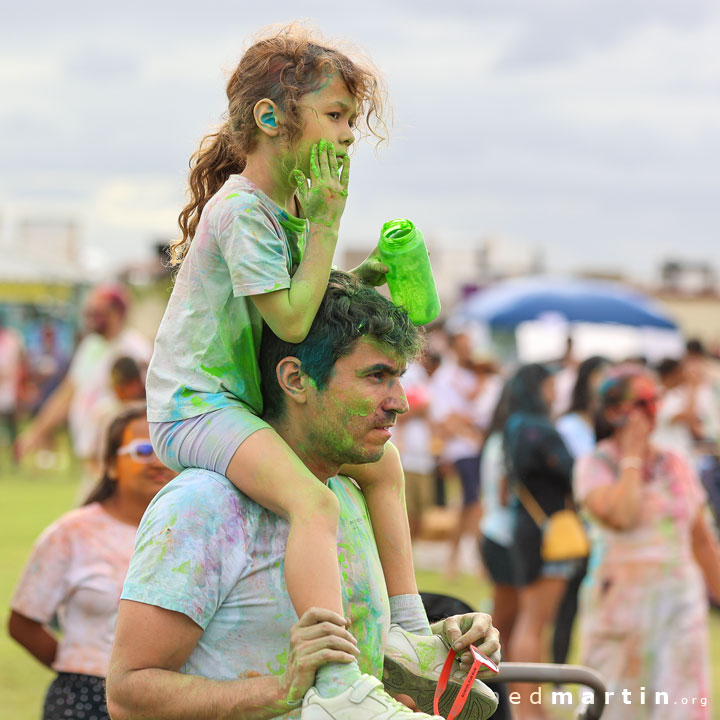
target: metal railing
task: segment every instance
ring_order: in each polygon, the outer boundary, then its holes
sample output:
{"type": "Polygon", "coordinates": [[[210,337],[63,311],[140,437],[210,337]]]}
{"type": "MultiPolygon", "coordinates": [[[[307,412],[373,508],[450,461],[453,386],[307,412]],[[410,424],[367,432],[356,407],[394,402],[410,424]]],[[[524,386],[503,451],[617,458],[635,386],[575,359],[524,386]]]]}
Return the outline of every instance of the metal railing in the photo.
{"type": "Polygon", "coordinates": [[[499,674],[489,679],[484,678],[483,682],[490,685],[497,683],[537,683],[574,684],[586,686],[591,689],[594,695],[594,703],[580,706],[580,713],[576,716],[578,720],[599,720],[605,707],[606,691],[604,680],[600,674],[590,668],[582,666],[544,663],[529,663],[501,662],[499,674]]]}

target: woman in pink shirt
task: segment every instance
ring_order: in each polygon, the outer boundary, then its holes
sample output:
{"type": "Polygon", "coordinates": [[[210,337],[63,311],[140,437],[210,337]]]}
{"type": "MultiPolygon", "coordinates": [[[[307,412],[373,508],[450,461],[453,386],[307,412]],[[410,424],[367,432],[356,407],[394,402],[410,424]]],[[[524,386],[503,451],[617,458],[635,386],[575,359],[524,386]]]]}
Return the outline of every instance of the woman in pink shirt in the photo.
{"type": "Polygon", "coordinates": [[[603,720],[707,720],[715,716],[709,706],[708,608],[707,592],[720,600],[720,548],[707,519],[705,493],[690,463],[681,454],[654,445],[651,439],[657,407],[658,390],[654,377],[643,368],[630,365],[613,369],[598,389],[603,419],[609,424],[610,436],[598,444],[594,452],[578,459],[574,474],[575,497],[589,518],[593,545],[581,598],[580,629],[581,661],[602,673],[610,696],[603,720]]]}
{"type": "Polygon", "coordinates": [[[108,717],[105,705],[104,679],[107,672],[121,590],[133,550],[137,526],[151,499],[175,474],[160,462],[152,450],[144,403],[126,407],[109,424],[105,437],[102,477],[83,506],[62,516],[45,530],[36,542],[13,598],[9,629],[10,635],[40,661],[58,673],[45,698],[43,720],[104,720],[108,717]],[[48,627],[50,623],[60,629],[59,637],[48,627]]]}

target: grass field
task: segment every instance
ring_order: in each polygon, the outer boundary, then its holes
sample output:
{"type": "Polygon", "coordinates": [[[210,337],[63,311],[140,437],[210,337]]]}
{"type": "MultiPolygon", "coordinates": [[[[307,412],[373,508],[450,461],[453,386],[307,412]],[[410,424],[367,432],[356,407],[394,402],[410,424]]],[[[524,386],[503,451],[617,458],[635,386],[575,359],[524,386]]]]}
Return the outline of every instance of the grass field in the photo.
{"type": "MultiPolygon", "coordinates": [[[[25,468],[20,472],[9,472],[6,459],[0,455],[0,460],[5,460],[5,465],[0,465],[0,556],[0,605],[2,609],[3,628],[0,632],[0,720],[38,720],[44,692],[54,674],[39,664],[7,636],[6,627],[10,597],[34,540],[43,528],[63,512],[71,508],[76,497],[79,474],[77,468],[70,467],[63,472],[30,470],[25,468]]],[[[489,587],[470,575],[462,575],[450,584],[438,572],[420,571],[417,576],[421,590],[448,594],[459,598],[476,608],[487,607],[489,587]]],[[[714,717],[719,717],[720,701],[720,613],[713,612],[710,629],[713,658],[713,696],[714,717]]]]}

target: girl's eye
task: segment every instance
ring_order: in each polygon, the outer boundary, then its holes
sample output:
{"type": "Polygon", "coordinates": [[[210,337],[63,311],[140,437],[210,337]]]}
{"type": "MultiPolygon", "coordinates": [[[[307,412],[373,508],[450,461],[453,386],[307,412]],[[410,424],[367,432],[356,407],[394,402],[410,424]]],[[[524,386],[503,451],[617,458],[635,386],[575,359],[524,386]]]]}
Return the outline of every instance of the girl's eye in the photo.
{"type": "Polygon", "coordinates": [[[330,112],[332,113],[328,113],[330,117],[337,120],[340,116],[340,113],[338,112],[330,112]]]}

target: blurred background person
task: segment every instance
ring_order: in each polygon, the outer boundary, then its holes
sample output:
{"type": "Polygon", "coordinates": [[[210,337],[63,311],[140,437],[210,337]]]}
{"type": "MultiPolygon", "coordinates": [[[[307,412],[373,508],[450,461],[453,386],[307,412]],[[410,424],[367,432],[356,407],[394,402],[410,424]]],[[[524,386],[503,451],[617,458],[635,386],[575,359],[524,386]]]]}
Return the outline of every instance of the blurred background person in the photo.
{"type": "Polygon", "coordinates": [[[683,454],[695,464],[704,452],[707,443],[715,443],[720,433],[720,409],[707,373],[704,355],[695,356],[691,355],[679,360],[664,360],[658,367],[663,390],[660,400],[653,440],[659,445],[683,454]]]}
{"type": "MultiPolygon", "coordinates": [[[[110,369],[110,377],[109,388],[102,393],[92,408],[93,420],[98,428],[98,432],[102,435],[110,422],[123,408],[138,402],[145,402],[145,366],[141,367],[135,359],[129,356],[122,356],[114,361],[110,369]]],[[[76,495],[78,501],[87,495],[91,488],[93,480],[91,475],[86,473],[85,477],[81,479],[76,495]]]]}
{"type": "Polygon", "coordinates": [[[123,404],[134,402],[145,399],[145,379],[144,374],[139,364],[134,358],[127,356],[122,356],[113,363],[110,373],[111,386],[112,392],[119,402],[123,404]]]}
{"type": "Polygon", "coordinates": [[[550,409],[551,416],[555,418],[566,412],[571,400],[573,389],[575,385],[579,368],[579,363],[575,357],[574,348],[574,342],[571,333],[568,332],[564,354],[557,363],[553,363],[555,393],[553,405],[550,409]]]}
{"type": "MultiPolygon", "coordinates": [[[[569,409],[554,423],[573,460],[594,450],[596,442],[597,389],[604,374],[610,366],[609,361],[599,356],[593,356],[583,361],[577,368],[576,379],[572,392],[569,409]]],[[[587,569],[587,558],[577,562],[576,572],[570,578],[556,618],[552,647],[552,662],[563,664],[567,661],[571,638],[577,610],[579,589],[587,569]]]]}
{"type": "Polygon", "coordinates": [[[556,428],[560,434],[570,454],[575,458],[590,452],[595,448],[596,438],[597,389],[604,374],[610,366],[610,362],[605,358],[598,356],[593,356],[583,361],[578,367],[569,405],[555,423],[556,428]]]}
{"type": "Polygon", "coordinates": [[[701,418],[712,418],[701,426],[701,433],[704,437],[695,444],[696,458],[701,479],[708,494],[708,500],[715,517],[716,527],[720,527],[720,363],[717,358],[713,358],[699,339],[689,339],[686,344],[686,352],[682,363],[689,367],[691,374],[698,378],[699,394],[712,409],[710,413],[703,414],[701,418]],[[710,398],[709,404],[706,398],[710,398]]]}
{"type": "Polygon", "coordinates": [[[109,373],[110,379],[108,389],[101,396],[93,409],[94,418],[99,427],[104,429],[110,420],[126,405],[145,401],[145,374],[144,370],[135,359],[129,356],[123,356],[118,358],[113,362],[109,373]]]}
{"type": "Polygon", "coordinates": [[[705,494],[686,455],[656,446],[651,440],[657,410],[658,388],[652,375],[643,368],[628,366],[614,369],[600,387],[601,410],[613,434],[599,443],[594,453],[579,458],[574,475],[575,494],[591,523],[592,550],[588,575],[581,594],[581,662],[599,671],[606,680],[608,690],[617,693],[602,717],[611,720],[678,718],[676,702],[685,697],[697,698],[699,702],[682,708],[682,718],[705,720],[711,717],[710,707],[699,705],[700,699],[710,697],[706,584],[715,598],[720,597],[720,549],[707,521],[705,494]],[[656,691],[668,693],[669,705],[654,705],[656,691]],[[633,703],[624,704],[621,691],[630,690],[633,703]],[[638,704],[642,687],[646,691],[647,705],[638,704]]]}
{"type": "MultiPolygon", "coordinates": [[[[24,363],[24,355],[23,344],[19,334],[6,324],[0,312],[0,434],[0,444],[11,448],[16,439],[19,403],[24,363]]],[[[13,460],[13,453],[9,451],[8,456],[13,460]]]]}
{"type": "Polygon", "coordinates": [[[696,367],[698,374],[702,377],[705,384],[711,388],[717,401],[720,402],[720,364],[717,357],[713,357],[701,340],[697,338],[689,338],[686,343],[686,351],[683,359],[687,365],[696,367]]]}
{"type": "Polygon", "coordinates": [[[57,330],[52,322],[46,320],[40,331],[40,338],[39,349],[33,353],[28,353],[28,383],[31,387],[27,400],[27,404],[31,417],[37,414],[49,397],[59,385],[67,371],[70,358],[64,351],[58,339],[57,330]]]}
{"type": "Polygon", "coordinates": [[[131,356],[145,367],[149,361],[152,349],[148,340],[138,332],[126,326],[129,297],[123,286],[103,285],[91,290],[85,300],[83,315],[87,333],[76,349],[69,368],[64,378],[16,442],[16,453],[19,458],[41,446],[45,437],[68,420],[74,455],[85,461],[91,474],[96,473],[95,460],[99,446],[100,434],[95,411],[98,402],[102,402],[110,391],[110,370],[114,361],[121,356],[131,356]]]}
{"type": "Polygon", "coordinates": [[[480,478],[480,451],[482,446],[483,436],[474,421],[475,409],[473,405],[482,385],[473,361],[471,335],[469,331],[462,329],[451,331],[449,344],[450,356],[445,358],[430,381],[431,403],[431,421],[436,425],[443,444],[440,459],[443,475],[447,478],[449,467],[460,481],[462,495],[460,511],[450,539],[450,552],[446,574],[451,578],[457,575],[458,569],[460,543],[463,535],[471,535],[477,544],[479,537],[480,504],[479,500],[480,478]]]}
{"type": "Polygon", "coordinates": [[[124,409],[108,426],[103,455],[102,477],[84,505],[62,516],[45,530],[36,542],[11,602],[9,635],[42,663],[59,673],[47,692],[42,720],[101,720],[109,718],[105,707],[104,678],[107,673],[120,595],[134,545],[137,526],[151,498],[175,475],[157,459],[150,443],[145,404],[138,404],[124,409]],[[59,636],[47,626],[55,621],[58,625],[59,636]]]}
{"type": "MultiPolygon", "coordinates": [[[[490,426],[504,387],[504,379],[500,371],[495,357],[487,350],[474,353],[474,367],[478,381],[472,404],[472,419],[475,427],[480,433],[483,446],[487,437],[490,426]]],[[[482,483],[482,471],[479,478],[482,483]]]]}
{"type": "MultiPolygon", "coordinates": [[[[509,484],[514,496],[513,506],[516,513],[513,541],[513,557],[519,593],[519,607],[509,644],[508,660],[522,662],[542,662],[547,656],[544,647],[545,636],[554,622],[568,583],[577,566],[577,561],[545,562],[541,556],[542,531],[531,513],[533,501],[546,516],[566,508],[571,498],[571,475],[573,460],[549,416],[554,400],[554,379],[549,370],[538,364],[529,364],[520,368],[509,381],[508,396],[508,419],[505,427],[504,444],[509,484]]],[[[529,686],[517,686],[520,697],[515,713],[519,720],[544,720],[547,716],[542,707],[531,703],[529,686]]]]}
{"type": "Polygon", "coordinates": [[[493,622],[505,644],[510,640],[518,608],[518,594],[512,548],[515,518],[515,514],[510,505],[503,442],[504,428],[508,417],[509,401],[509,385],[505,384],[488,428],[488,435],[481,452],[481,496],[483,512],[480,527],[481,532],[480,549],[482,560],[493,586],[493,622]]]}
{"type": "Polygon", "coordinates": [[[397,416],[396,426],[393,430],[393,440],[400,454],[405,476],[406,504],[411,537],[414,541],[422,533],[422,520],[424,512],[434,504],[434,475],[436,462],[432,454],[432,430],[428,417],[430,402],[429,382],[432,376],[440,365],[441,359],[439,353],[426,349],[419,361],[410,364],[402,379],[409,407],[408,412],[397,416]]]}
{"type": "MultiPolygon", "coordinates": [[[[40,340],[36,350],[29,349],[27,353],[27,379],[25,383],[22,403],[24,411],[32,418],[38,413],[61,382],[67,372],[70,358],[58,341],[57,327],[50,321],[46,321],[40,329],[40,340]]],[[[57,452],[56,434],[51,432],[44,435],[37,444],[34,459],[34,463],[37,468],[47,469],[54,468],[60,469],[67,465],[68,458],[65,454],[57,452]]]]}

